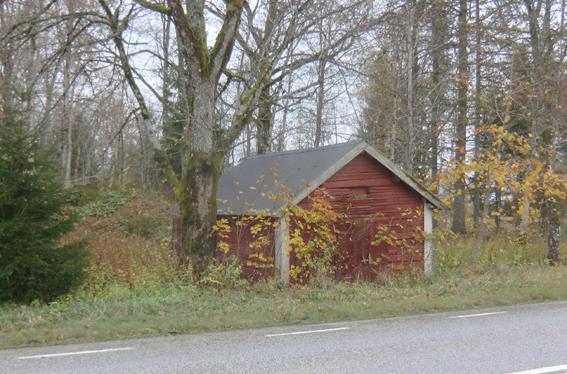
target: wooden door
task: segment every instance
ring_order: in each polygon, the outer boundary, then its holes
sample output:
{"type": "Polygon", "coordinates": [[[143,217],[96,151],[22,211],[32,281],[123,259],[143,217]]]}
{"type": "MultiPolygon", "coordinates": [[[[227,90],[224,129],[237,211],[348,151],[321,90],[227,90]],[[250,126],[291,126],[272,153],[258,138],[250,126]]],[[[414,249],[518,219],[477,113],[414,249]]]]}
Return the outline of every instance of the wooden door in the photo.
{"type": "Polygon", "coordinates": [[[373,279],[375,275],[372,266],[373,257],[372,239],[373,231],[372,221],[367,219],[361,219],[342,224],[339,229],[340,233],[339,250],[336,258],[334,264],[337,269],[335,276],[339,279],[357,281],[367,281],[373,279]]]}

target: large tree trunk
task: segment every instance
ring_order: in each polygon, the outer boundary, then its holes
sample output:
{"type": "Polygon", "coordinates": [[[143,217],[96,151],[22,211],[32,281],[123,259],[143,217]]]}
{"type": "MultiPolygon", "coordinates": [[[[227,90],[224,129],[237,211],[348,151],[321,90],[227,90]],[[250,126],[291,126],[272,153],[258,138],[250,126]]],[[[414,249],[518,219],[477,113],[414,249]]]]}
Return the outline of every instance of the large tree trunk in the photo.
{"type": "MultiPolygon", "coordinates": [[[[227,0],[222,23],[212,48],[208,48],[205,9],[205,0],[187,0],[184,5],[181,1],[169,0],[164,4],[153,2],[140,2],[143,7],[169,16],[175,28],[180,59],[178,81],[185,120],[183,137],[181,177],[177,175],[167,154],[162,148],[158,137],[152,134],[152,114],[138,85],[122,37],[122,33],[127,22],[122,22],[105,0],[97,0],[106,15],[106,20],[113,33],[112,37],[116,47],[125,78],[138,102],[142,120],[140,125],[146,139],[150,141],[164,170],[166,179],[174,191],[176,200],[179,205],[182,243],[181,263],[186,265],[191,263],[196,281],[202,275],[214,253],[216,246],[215,236],[212,230],[217,217],[216,191],[223,158],[250,119],[252,108],[257,104],[259,96],[259,85],[255,84],[244,94],[239,96],[239,106],[228,129],[222,129],[215,115],[215,107],[220,79],[232,53],[245,1],[239,0],[227,0]]],[[[261,82],[263,78],[260,73],[257,79],[261,82]]]]}
{"type": "MultiPolygon", "coordinates": [[[[468,62],[467,55],[468,33],[467,16],[468,0],[459,0],[458,33],[458,70],[457,83],[458,91],[457,110],[458,112],[457,117],[455,149],[455,159],[458,164],[465,162],[466,152],[466,140],[467,112],[468,106],[467,102],[468,86],[468,62]]],[[[465,175],[459,175],[457,180],[454,184],[453,213],[452,230],[457,233],[466,233],[465,216],[465,175]]]]}
{"type": "Polygon", "coordinates": [[[182,267],[186,267],[191,262],[194,277],[197,281],[206,269],[216,249],[216,239],[212,229],[216,221],[217,212],[216,197],[217,182],[219,177],[220,165],[214,154],[201,151],[192,153],[191,159],[187,161],[188,169],[183,172],[187,176],[182,182],[182,190],[178,198],[180,206],[180,212],[183,252],[179,260],[182,267]]]}
{"type": "Polygon", "coordinates": [[[215,85],[207,79],[194,79],[191,83],[191,93],[188,97],[190,101],[188,105],[191,111],[188,116],[188,122],[185,129],[185,142],[191,146],[191,152],[186,153],[183,165],[182,176],[176,195],[180,208],[181,219],[182,241],[185,257],[180,259],[182,264],[187,264],[190,257],[194,276],[197,281],[207,267],[209,261],[212,257],[216,248],[216,241],[212,230],[216,221],[217,209],[216,199],[217,183],[221,169],[222,156],[218,157],[214,142],[215,138],[214,131],[217,127],[215,121],[215,85]]]}

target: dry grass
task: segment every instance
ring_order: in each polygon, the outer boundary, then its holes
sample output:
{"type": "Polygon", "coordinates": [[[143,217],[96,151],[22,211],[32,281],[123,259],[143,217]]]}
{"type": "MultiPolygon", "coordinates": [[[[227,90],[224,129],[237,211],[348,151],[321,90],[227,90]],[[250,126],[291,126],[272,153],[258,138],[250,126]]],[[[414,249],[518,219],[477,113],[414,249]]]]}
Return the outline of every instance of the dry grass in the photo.
{"type": "MultiPolygon", "coordinates": [[[[545,254],[545,241],[539,233],[525,234],[511,228],[509,231],[493,232],[489,239],[484,242],[479,258],[479,262],[475,271],[493,271],[499,267],[520,266],[547,265],[545,254]]],[[[434,253],[436,272],[442,274],[448,271],[471,269],[471,258],[475,239],[473,235],[463,237],[446,232],[437,232],[434,242],[435,254],[434,253]]],[[[567,265],[567,237],[564,237],[560,247],[560,262],[567,265]]]]}
{"type": "Polygon", "coordinates": [[[170,238],[170,226],[171,218],[167,211],[170,205],[167,201],[158,197],[147,197],[141,198],[134,195],[127,204],[117,209],[115,213],[104,217],[84,217],[70,236],[70,240],[86,240],[91,254],[91,262],[88,279],[85,284],[85,290],[90,292],[99,293],[110,286],[118,284],[133,288],[153,286],[179,280],[179,277],[175,270],[176,259],[171,251],[170,238]]]}

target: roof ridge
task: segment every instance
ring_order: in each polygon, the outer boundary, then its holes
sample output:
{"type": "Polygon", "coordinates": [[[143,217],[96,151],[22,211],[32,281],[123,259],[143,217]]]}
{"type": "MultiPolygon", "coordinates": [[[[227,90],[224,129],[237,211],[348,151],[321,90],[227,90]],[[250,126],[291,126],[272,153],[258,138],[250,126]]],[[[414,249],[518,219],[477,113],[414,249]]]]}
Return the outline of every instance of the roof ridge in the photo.
{"type": "Polygon", "coordinates": [[[303,149],[288,150],[280,152],[276,152],[263,154],[259,154],[248,156],[250,157],[243,158],[239,161],[241,162],[249,160],[267,157],[271,157],[290,154],[295,154],[311,152],[329,149],[336,148],[350,144],[358,144],[364,142],[361,138],[356,140],[348,141],[346,142],[328,145],[320,147],[315,147],[303,149]]]}

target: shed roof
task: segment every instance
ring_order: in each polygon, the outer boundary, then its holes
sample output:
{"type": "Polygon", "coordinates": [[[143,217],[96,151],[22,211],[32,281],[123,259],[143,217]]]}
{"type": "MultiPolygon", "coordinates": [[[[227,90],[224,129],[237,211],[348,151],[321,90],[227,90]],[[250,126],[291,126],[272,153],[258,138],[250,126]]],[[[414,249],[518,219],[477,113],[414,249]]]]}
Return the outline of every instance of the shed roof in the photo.
{"type": "Polygon", "coordinates": [[[218,203],[218,213],[225,215],[238,215],[249,214],[262,211],[271,214],[277,215],[280,209],[289,202],[298,203],[324,182],[358,155],[365,152],[390,171],[436,207],[444,208],[443,203],[410,176],[368,144],[362,141],[355,141],[340,144],[311,149],[259,155],[245,159],[236,166],[225,171],[219,180],[217,197],[218,203]]]}

